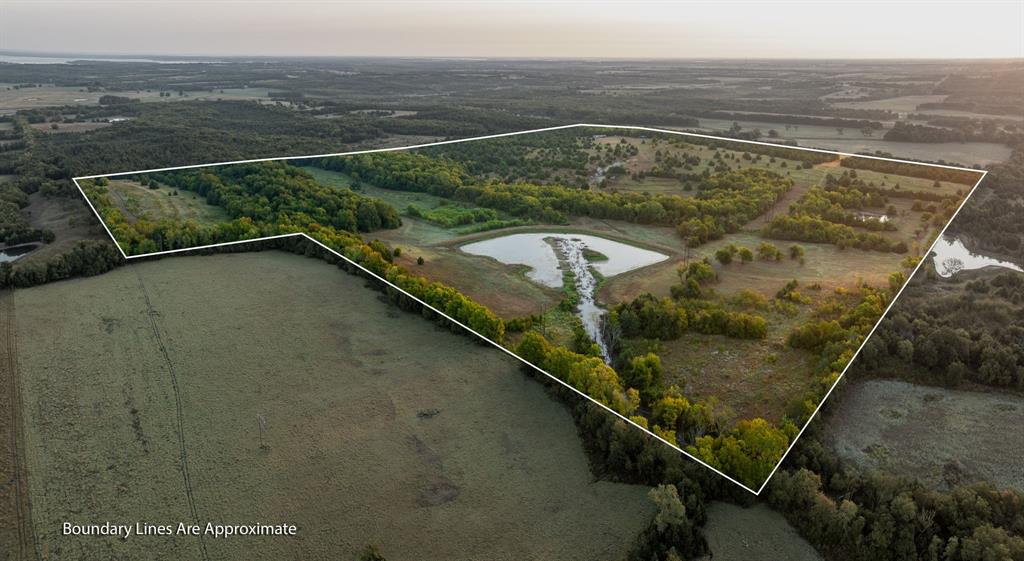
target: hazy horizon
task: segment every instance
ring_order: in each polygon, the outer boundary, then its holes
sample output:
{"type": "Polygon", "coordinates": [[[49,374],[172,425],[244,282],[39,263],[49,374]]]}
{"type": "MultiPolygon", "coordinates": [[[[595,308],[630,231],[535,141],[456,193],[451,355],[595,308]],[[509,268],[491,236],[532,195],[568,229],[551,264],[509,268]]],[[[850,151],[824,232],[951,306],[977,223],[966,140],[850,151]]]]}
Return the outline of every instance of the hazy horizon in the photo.
{"type": "Polygon", "coordinates": [[[1024,2],[780,2],[540,2],[532,0],[487,2],[447,1],[432,3],[401,1],[379,2],[344,2],[298,1],[284,4],[265,2],[80,2],[60,0],[26,2],[17,0],[0,3],[0,51],[128,57],[342,57],[534,59],[568,59],[851,60],[1024,59],[1024,2]]]}

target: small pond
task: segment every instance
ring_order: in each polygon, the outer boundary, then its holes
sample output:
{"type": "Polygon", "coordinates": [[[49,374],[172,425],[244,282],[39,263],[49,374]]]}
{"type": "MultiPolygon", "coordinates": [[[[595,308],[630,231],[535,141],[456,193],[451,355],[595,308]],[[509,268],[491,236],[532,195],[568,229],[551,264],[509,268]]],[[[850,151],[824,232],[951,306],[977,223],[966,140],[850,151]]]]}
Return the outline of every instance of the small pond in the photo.
{"type": "Polygon", "coordinates": [[[613,276],[659,262],[669,258],[663,254],[592,235],[560,233],[519,233],[484,240],[464,245],[459,249],[470,254],[491,257],[505,264],[520,264],[530,267],[527,277],[541,285],[559,289],[562,285],[562,272],[559,268],[559,259],[553,246],[545,239],[562,240],[578,240],[589,249],[600,253],[607,257],[607,261],[601,261],[590,263],[604,278],[613,276]]]}
{"type": "Polygon", "coordinates": [[[990,266],[1005,268],[1017,271],[1024,271],[1019,265],[970,252],[959,239],[948,236],[942,236],[936,243],[933,249],[934,255],[933,259],[936,272],[941,276],[947,278],[962,270],[969,270],[978,269],[990,266]]]}
{"type": "Polygon", "coordinates": [[[663,254],[596,236],[580,234],[552,233],[524,233],[504,236],[467,244],[461,247],[464,252],[493,258],[505,264],[517,264],[529,266],[527,277],[540,284],[554,288],[561,288],[563,284],[563,266],[571,271],[575,278],[576,290],[579,297],[577,312],[587,333],[599,346],[606,361],[610,359],[607,347],[601,334],[601,325],[605,310],[597,304],[595,296],[598,282],[590,268],[606,278],[662,261],[669,257],[663,254]],[[605,258],[592,260],[587,259],[587,249],[600,254],[605,258]]]}
{"type": "Polygon", "coordinates": [[[20,245],[12,246],[0,249],[0,263],[7,262],[12,262],[38,248],[40,244],[24,244],[20,245]]]}

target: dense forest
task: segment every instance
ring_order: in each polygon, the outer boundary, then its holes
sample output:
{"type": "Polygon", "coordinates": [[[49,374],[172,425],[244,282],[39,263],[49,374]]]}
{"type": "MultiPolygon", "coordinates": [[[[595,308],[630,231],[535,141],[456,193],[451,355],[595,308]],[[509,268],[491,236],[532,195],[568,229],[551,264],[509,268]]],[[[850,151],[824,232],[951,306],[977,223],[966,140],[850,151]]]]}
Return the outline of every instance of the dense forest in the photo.
{"type": "Polygon", "coordinates": [[[951,230],[969,239],[970,247],[1020,262],[1024,262],[1024,219],[1022,210],[1024,203],[1024,149],[1016,149],[1008,161],[992,169],[984,181],[984,189],[980,190],[972,199],[971,204],[965,206],[961,212],[961,218],[951,225],[951,230]]]}

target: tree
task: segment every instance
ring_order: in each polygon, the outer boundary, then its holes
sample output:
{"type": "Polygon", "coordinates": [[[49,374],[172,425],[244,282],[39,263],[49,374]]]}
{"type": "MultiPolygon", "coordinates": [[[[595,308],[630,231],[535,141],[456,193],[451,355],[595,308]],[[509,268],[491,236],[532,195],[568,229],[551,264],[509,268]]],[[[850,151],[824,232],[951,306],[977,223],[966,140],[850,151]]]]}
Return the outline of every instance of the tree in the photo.
{"type": "Polygon", "coordinates": [[[758,255],[761,260],[772,260],[776,261],[781,259],[781,253],[775,245],[767,242],[760,242],[758,249],[758,255]]]}
{"type": "Polygon", "coordinates": [[[370,544],[365,547],[359,557],[359,561],[386,561],[385,557],[382,555],[377,546],[370,544]]]}
{"type": "Polygon", "coordinates": [[[715,258],[723,265],[727,265],[731,263],[733,255],[727,248],[721,248],[715,252],[715,258]]]}
{"type": "Polygon", "coordinates": [[[754,260],[754,253],[748,248],[744,246],[739,248],[738,254],[740,258],[743,263],[748,263],[754,260]]]}
{"type": "Polygon", "coordinates": [[[659,532],[663,532],[673,526],[677,526],[686,522],[686,510],[680,499],[677,488],[673,485],[661,485],[649,491],[648,495],[655,504],[657,509],[654,521],[655,526],[659,532]]]}
{"type": "Polygon", "coordinates": [[[622,370],[622,385],[626,388],[634,388],[639,391],[643,402],[650,403],[663,393],[663,371],[659,355],[652,353],[648,353],[645,355],[634,357],[628,362],[622,370]]]}

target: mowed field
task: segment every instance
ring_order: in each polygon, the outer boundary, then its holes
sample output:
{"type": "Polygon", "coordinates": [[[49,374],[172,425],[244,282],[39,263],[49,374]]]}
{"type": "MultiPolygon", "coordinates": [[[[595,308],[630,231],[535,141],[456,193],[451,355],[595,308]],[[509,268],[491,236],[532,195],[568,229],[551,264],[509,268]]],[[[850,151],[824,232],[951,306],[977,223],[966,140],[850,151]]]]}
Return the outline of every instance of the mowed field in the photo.
{"type": "Polygon", "coordinates": [[[704,531],[711,554],[701,561],[822,561],[821,555],[791,527],[782,515],[761,504],[746,508],[722,502],[714,502],[707,509],[708,518],[704,531]]]}
{"type": "Polygon", "coordinates": [[[953,484],[987,481],[1000,488],[1009,487],[1024,490],[1024,472],[1020,460],[1024,451],[1024,435],[1019,428],[1024,410],[1024,399],[1018,396],[920,386],[897,380],[871,380],[849,383],[843,387],[828,423],[831,443],[840,455],[862,467],[882,470],[887,473],[917,478],[935,488],[946,488],[953,484]]]}
{"type": "Polygon", "coordinates": [[[175,258],[131,265],[99,277],[68,281],[15,292],[17,338],[34,527],[43,559],[202,559],[204,547],[209,559],[352,559],[368,544],[378,544],[388,560],[619,559],[654,513],[644,487],[593,481],[569,413],[502,353],[385,304],[360,280],[322,262],[279,252],[175,258]],[[61,522],[289,523],[299,526],[298,536],[221,539],[138,537],[128,539],[60,536],[61,522]],[[267,420],[261,447],[257,415],[267,420]]]}

